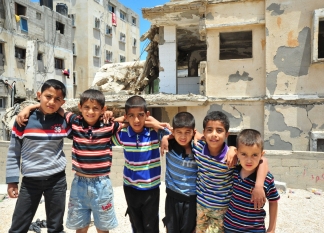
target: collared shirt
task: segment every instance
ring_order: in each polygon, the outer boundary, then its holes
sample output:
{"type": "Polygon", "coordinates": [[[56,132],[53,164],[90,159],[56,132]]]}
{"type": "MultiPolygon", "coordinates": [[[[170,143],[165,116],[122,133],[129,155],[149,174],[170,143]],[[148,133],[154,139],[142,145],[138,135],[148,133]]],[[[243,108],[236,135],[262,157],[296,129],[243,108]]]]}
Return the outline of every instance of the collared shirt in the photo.
{"type": "MultiPolygon", "coordinates": [[[[244,179],[241,178],[240,173],[242,168],[239,164],[235,170],[233,176],[234,183],[233,184],[233,193],[230,201],[229,206],[224,218],[224,227],[229,230],[235,232],[260,232],[264,233],[266,229],[265,230],[264,220],[266,213],[264,209],[256,210],[254,208],[254,203],[250,202],[252,190],[255,186],[256,180],[256,171],[252,174],[244,179]]],[[[274,178],[269,171],[264,182],[264,187],[266,198],[270,201],[276,201],[280,199],[280,197],[275,187],[274,178]]]]}
{"type": "Polygon", "coordinates": [[[157,132],[153,129],[145,127],[141,133],[135,133],[129,125],[127,128],[123,128],[120,132],[112,137],[113,144],[118,146],[122,146],[124,150],[125,161],[123,179],[124,177],[124,185],[140,190],[148,190],[156,188],[160,185],[161,168],[160,159],[159,147],[159,143],[161,139],[164,135],[170,134],[169,130],[165,129],[157,132]]]}
{"type": "Polygon", "coordinates": [[[97,121],[95,125],[91,126],[80,116],[70,112],[65,114],[66,119],[67,123],[71,125],[72,129],[72,133],[71,136],[73,140],[72,151],[72,169],[83,174],[90,175],[99,175],[97,176],[107,175],[110,173],[110,169],[112,162],[112,152],[111,148],[112,144],[111,140],[111,136],[120,130],[121,126],[118,122],[114,122],[107,125],[102,123],[101,121],[97,121]]]}
{"type": "Polygon", "coordinates": [[[66,158],[63,149],[63,138],[69,134],[71,130],[67,125],[63,117],[56,113],[44,115],[41,111],[37,110],[32,112],[26,125],[21,127],[15,122],[13,128],[7,156],[6,175],[6,183],[18,183],[19,179],[20,165],[21,167],[21,172],[23,176],[32,177],[37,177],[50,176],[56,174],[65,170],[66,164],[66,158]]]}
{"type": "Polygon", "coordinates": [[[215,156],[210,155],[207,143],[203,141],[198,141],[196,146],[194,146],[194,152],[196,160],[198,166],[197,187],[197,203],[204,207],[209,208],[215,209],[220,208],[227,208],[231,196],[233,168],[228,168],[225,161],[225,157],[228,150],[228,147],[225,142],[223,148],[219,155],[215,156]]]}
{"type": "Polygon", "coordinates": [[[169,152],[166,153],[166,172],[165,179],[166,187],[177,193],[187,196],[196,195],[196,183],[198,167],[194,157],[193,153],[188,155],[183,147],[177,143],[175,139],[171,139],[169,142],[169,152]]]}

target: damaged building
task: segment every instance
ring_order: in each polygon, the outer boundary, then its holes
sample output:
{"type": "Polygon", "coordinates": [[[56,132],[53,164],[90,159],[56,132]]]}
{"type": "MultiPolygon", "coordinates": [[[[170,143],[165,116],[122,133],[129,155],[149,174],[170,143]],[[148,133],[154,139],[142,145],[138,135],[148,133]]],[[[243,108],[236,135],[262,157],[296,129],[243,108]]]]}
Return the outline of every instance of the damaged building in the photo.
{"type": "MultiPolygon", "coordinates": [[[[93,85],[109,92],[114,89],[109,82],[121,82],[118,91],[125,91],[129,94],[142,93],[144,86],[151,82],[158,82],[158,94],[144,95],[150,105],[153,116],[162,121],[171,122],[172,117],[179,111],[189,111],[195,116],[197,129],[202,132],[202,120],[208,111],[219,110],[227,114],[230,120],[230,135],[227,142],[231,145],[235,144],[236,135],[242,128],[255,128],[264,134],[265,148],[269,150],[324,151],[324,122],[322,116],[324,109],[324,90],[322,86],[324,79],[324,2],[303,0],[298,1],[286,0],[206,0],[200,1],[172,0],[163,5],[142,9],[143,17],[151,22],[154,32],[148,32],[152,44],[147,49],[149,56],[157,56],[157,68],[147,60],[144,68],[149,71],[152,67],[159,72],[158,78],[143,77],[135,88],[136,79],[131,81],[111,75],[106,76],[107,67],[102,67],[93,85]]],[[[114,95],[107,97],[108,105],[122,107],[126,97],[114,95]]]]}
{"type": "MultiPolygon", "coordinates": [[[[44,81],[48,79],[56,79],[61,81],[66,85],[67,91],[67,98],[73,98],[73,82],[69,74],[73,72],[73,59],[71,38],[72,34],[72,21],[68,18],[66,6],[61,5],[56,8],[57,12],[53,11],[53,6],[52,1],[40,1],[41,4],[37,3],[33,3],[28,0],[4,0],[0,2],[0,116],[2,119],[7,108],[12,107],[15,103],[19,103],[27,99],[34,99],[44,81]]],[[[0,123],[0,130],[4,126],[0,123]]]]}

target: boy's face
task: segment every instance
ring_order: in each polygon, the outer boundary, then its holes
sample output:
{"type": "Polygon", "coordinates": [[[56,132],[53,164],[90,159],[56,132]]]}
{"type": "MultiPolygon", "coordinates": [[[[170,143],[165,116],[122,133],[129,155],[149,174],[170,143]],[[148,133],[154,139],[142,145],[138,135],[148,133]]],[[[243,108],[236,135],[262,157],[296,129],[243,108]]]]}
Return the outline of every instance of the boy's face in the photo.
{"type": "Polygon", "coordinates": [[[244,170],[251,173],[254,172],[257,167],[258,166],[261,159],[265,152],[259,147],[255,144],[252,146],[248,146],[241,143],[239,143],[237,151],[237,155],[241,165],[244,170]]]}
{"type": "Polygon", "coordinates": [[[223,146],[223,144],[228,136],[229,133],[227,132],[226,131],[224,126],[222,122],[217,120],[218,121],[208,121],[203,132],[204,137],[208,145],[209,150],[212,151],[219,151],[223,146]]]}
{"type": "Polygon", "coordinates": [[[192,138],[193,140],[194,133],[194,129],[189,128],[185,127],[181,128],[176,128],[172,130],[172,134],[173,134],[175,139],[178,143],[178,144],[182,146],[186,146],[190,145],[192,138]]]}
{"type": "Polygon", "coordinates": [[[58,110],[65,102],[62,91],[60,90],[56,90],[55,88],[51,87],[41,92],[37,92],[37,98],[40,102],[40,111],[44,113],[45,114],[52,114],[58,111],[58,110]]]}
{"type": "Polygon", "coordinates": [[[82,104],[82,107],[79,103],[78,105],[79,111],[80,111],[82,115],[84,120],[91,126],[93,126],[99,119],[104,112],[106,108],[107,107],[102,108],[99,103],[95,100],[90,100],[90,99],[86,101],[82,104]]]}
{"type": "Polygon", "coordinates": [[[129,123],[129,124],[132,128],[134,132],[139,133],[143,131],[145,123],[146,118],[150,115],[149,111],[145,112],[143,108],[139,108],[139,107],[137,108],[131,108],[129,109],[127,114],[125,114],[125,118],[129,123]]]}

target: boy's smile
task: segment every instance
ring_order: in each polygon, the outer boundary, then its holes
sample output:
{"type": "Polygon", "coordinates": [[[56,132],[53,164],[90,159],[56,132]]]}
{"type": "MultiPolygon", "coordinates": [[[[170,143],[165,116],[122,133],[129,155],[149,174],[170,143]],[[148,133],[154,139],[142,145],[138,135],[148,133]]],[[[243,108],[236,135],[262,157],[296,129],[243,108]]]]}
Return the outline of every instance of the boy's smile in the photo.
{"type": "Polygon", "coordinates": [[[65,102],[62,91],[60,90],[56,90],[55,88],[51,87],[41,92],[43,93],[37,92],[37,97],[40,102],[40,106],[39,110],[44,114],[52,114],[56,112],[65,102]]]}
{"type": "Polygon", "coordinates": [[[178,143],[180,145],[186,148],[187,147],[191,148],[190,145],[191,142],[193,138],[194,134],[194,130],[190,128],[184,127],[182,128],[177,128],[172,131],[173,136],[174,134],[175,139],[178,143]]]}
{"type": "Polygon", "coordinates": [[[136,108],[130,108],[125,116],[125,118],[129,123],[129,124],[132,128],[134,132],[139,133],[143,131],[145,123],[146,118],[150,115],[148,110],[146,113],[143,108],[138,107],[136,108]]]}
{"type": "Polygon", "coordinates": [[[227,132],[226,131],[224,126],[222,122],[218,120],[214,121],[210,120],[211,121],[208,121],[203,132],[206,141],[208,146],[209,152],[210,150],[211,155],[216,156],[219,154],[223,147],[223,143],[224,143],[229,133],[227,132]]]}
{"type": "Polygon", "coordinates": [[[81,113],[85,121],[91,126],[95,125],[95,123],[99,120],[100,116],[104,113],[105,109],[105,106],[103,109],[100,105],[96,100],[91,100],[89,99],[83,103],[81,107],[80,103],[78,106],[81,113]]]}
{"type": "Polygon", "coordinates": [[[242,178],[246,177],[250,175],[255,171],[259,164],[261,159],[265,152],[259,147],[255,144],[252,146],[248,146],[241,143],[239,143],[237,156],[240,161],[241,167],[242,165],[242,170],[241,170],[243,177],[242,178]]]}

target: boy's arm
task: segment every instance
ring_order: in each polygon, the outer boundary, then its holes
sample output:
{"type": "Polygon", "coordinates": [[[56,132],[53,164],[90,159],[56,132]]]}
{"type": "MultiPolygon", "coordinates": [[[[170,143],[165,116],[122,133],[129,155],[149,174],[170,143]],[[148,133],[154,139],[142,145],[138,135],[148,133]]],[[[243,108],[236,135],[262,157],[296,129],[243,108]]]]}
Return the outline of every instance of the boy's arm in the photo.
{"type": "Polygon", "coordinates": [[[263,206],[266,201],[266,199],[264,189],[264,184],[268,171],[268,163],[267,159],[263,156],[258,168],[257,173],[257,177],[254,189],[253,189],[251,197],[251,202],[255,203],[254,204],[254,208],[259,210],[263,206]]]}
{"type": "Polygon", "coordinates": [[[169,142],[167,142],[171,139],[174,139],[174,136],[171,134],[167,135],[166,135],[162,137],[160,144],[160,153],[162,157],[165,154],[163,153],[168,151],[169,142]]]}
{"type": "Polygon", "coordinates": [[[40,104],[33,104],[35,105],[30,105],[26,107],[17,115],[16,120],[16,121],[20,127],[25,126],[27,121],[28,121],[29,116],[31,111],[38,109],[40,106],[40,104]]]}
{"type": "Polygon", "coordinates": [[[225,160],[226,160],[226,165],[230,168],[235,166],[236,165],[238,160],[237,155],[237,148],[233,146],[230,146],[228,151],[227,152],[225,160]]]}
{"type": "Polygon", "coordinates": [[[275,231],[276,223],[277,219],[278,207],[278,201],[269,201],[269,226],[267,230],[267,233],[274,233],[275,231]]]}

